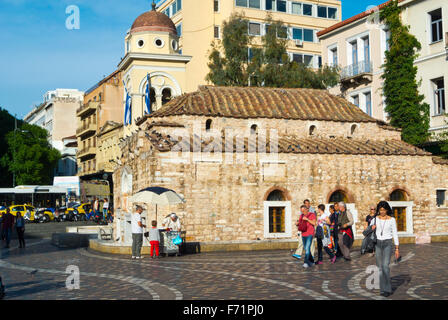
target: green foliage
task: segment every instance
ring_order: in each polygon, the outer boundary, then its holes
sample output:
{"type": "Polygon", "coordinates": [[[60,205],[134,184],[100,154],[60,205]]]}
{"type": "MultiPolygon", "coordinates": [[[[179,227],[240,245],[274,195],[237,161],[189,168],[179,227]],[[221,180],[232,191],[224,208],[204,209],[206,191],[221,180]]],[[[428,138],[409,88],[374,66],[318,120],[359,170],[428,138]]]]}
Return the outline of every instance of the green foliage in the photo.
{"type": "MultiPolygon", "coordinates": [[[[6,139],[6,134],[10,131],[14,130],[15,124],[15,118],[6,110],[0,107],[0,151],[2,156],[8,153],[8,145],[6,139]]],[[[0,177],[1,175],[0,183],[0,187],[8,187],[12,186],[12,182],[13,178],[11,173],[8,169],[9,165],[8,163],[2,163],[0,160],[0,177]]],[[[22,121],[17,119],[17,125],[21,125],[22,121]]]]}
{"type": "Polygon", "coordinates": [[[51,146],[48,140],[48,134],[46,130],[40,127],[24,123],[16,130],[14,129],[6,134],[6,140],[8,148],[8,152],[1,157],[1,163],[8,168],[10,173],[16,172],[16,185],[29,185],[52,184],[53,171],[61,155],[59,151],[51,146]]]}
{"type": "Polygon", "coordinates": [[[384,80],[383,90],[385,98],[386,107],[385,111],[389,113],[391,125],[402,129],[402,139],[411,144],[418,144],[427,141],[430,136],[428,131],[429,127],[429,105],[423,102],[424,96],[419,94],[418,89],[418,83],[416,79],[417,69],[414,65],[414,61],[417,57],[417,51],[420,50],[421,46],[417,39],[409,32],[409,27],[402,24],[400,17],[400,8],[398,7],[397,0],[394,0],[380,12],[380,19],[385,22],[389,29],[391,34],[389,42],[389,51],[385,52],[386,60],[384,67],[384,72],[382,76],[384,80]]]}
{"type": "Polygon", "coordinates": [[[248,21],[242,14],[233,14],[228,21],[223,22],[223,38],[221,46],[213,42],[208,64],[210,71],[205,79],[216,85],[223,86],[255,86],[301,88],[311,88],[324,89],[336,85],[339,79],[339,72],[337,68],[327,66],[314,70],[302,64],[290,61],[287,52],[287,42],[285,30],[281,21],[274,21],[269,13],[265,20],[269,27],[266,33],[261,39],[261,46],[253,43],[254,38],[248,35],[248,21]],[[252,49],[252,59],[248,59],[248,48],[252,49]]]}

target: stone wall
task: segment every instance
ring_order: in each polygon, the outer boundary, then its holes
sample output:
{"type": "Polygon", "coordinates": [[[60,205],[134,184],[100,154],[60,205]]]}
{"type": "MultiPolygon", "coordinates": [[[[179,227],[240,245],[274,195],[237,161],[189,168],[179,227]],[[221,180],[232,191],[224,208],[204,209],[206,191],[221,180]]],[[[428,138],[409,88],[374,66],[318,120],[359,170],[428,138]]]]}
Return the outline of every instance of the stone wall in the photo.
{"type": "MultiPolygon", "coordinates": [[[[300,205],[305,198],[311,199],[313,206],[327,202],[332,192],[340,188],[347,193],[350,202],[355,203],[358,213],[358,235],[362,230],[362,223],[370,205],[382,200],[388,200],[391,192],[397,188],[407,191],[409,201],[413,201],[413,217],[414,233],[425,231],[432,233],[448,233],[448,210],[436,208],[436,188],[448,188],[448,166],[433,164],[431,156],[394,156],[307,154],[279,154],[276,162],[281,162],[268,175],[265,163],[246,161],[225,164],[208,161],[196,162],[192,161],[193,155],[189,152],[186,159],[181,158],[178,153],[168,152],[162,153],[155,150],[149,142],[142,130],[130,137],[122,149],[121,165],[114,173],[114,194],[116,207],[129,208],[127,196],[149,186],[157,185],[172,189],[184,196],[186,200],[186,204],[165,208],[158,208],[159,227],[164,216],[173,211],[179,215],[190,241],[227,241],[264,239],[263,203],[269,191],[279,187],[291,201],[291,223],[297,219],[300,205]],[[123,193],[121,180],[124,166],[132,173],[132,192],[123,193]]],[[[148,206],[148,219],[152,220],[155,216],[155,207],[148,206]]],[[[295,238],[295,228],[293,224],[291,238],[295,238]]]]}
{"type": "Polygon", "coordinates": [[[182,115],[178,116],[169,116],[161,118],[151,118],[147,120],[147,124],[158,120],[181,123],[192,132],[202,131],[202,135],[205,131],[205,124],[208,119],[212,120],[211,129],[219,131],[228,128],[243,134],[249,135],[251,126],[255,124],[259,130],[268,130],[273,129],[277,130],[279,136],[284,135],[294,135],[300,137],[308,137],[311,125],[316,127],[313,135],[324,137],[334,136],[339,137],[351,137],[355,139],[373,139],[377,140],[394,139],[401,139],[401,132],[393,129],[386,130],[374,122],[357,123],[353,122],[329,121],[313,121],[281,119],[267,119],[261,118],[251,119],[247,119],[215,117],[202,117],[182,115]],[[353,134],[352,133],[352,125],[357,125],[353,134]]]}

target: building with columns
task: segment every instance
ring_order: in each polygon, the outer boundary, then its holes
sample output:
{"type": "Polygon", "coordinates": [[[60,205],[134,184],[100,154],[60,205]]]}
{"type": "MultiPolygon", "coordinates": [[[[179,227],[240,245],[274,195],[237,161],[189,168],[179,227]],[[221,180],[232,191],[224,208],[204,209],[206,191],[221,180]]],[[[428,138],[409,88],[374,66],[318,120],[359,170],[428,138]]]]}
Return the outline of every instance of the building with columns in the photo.
{"type": "Polygon", "coordinates": [[[123,133],[128,136],[136,127],[135,121],[145,115],[145,96],[148,73],[150,80],[150,90],[151,110],[155,111],[174,97],[182,95],[185,91],[187,83],[186,65],[193,57],[180,54],[179,49],[179,38],[174,24],[168,16],[155,10],[155,3],[151,10],[143,13],[135,20],[125,39],[125,55],[117,67],[121,71],[125,89],[123,93],[123,101],[126,101],[126,91],[131,97],[131,119],[130,124],[125,125],[123,133]]]}

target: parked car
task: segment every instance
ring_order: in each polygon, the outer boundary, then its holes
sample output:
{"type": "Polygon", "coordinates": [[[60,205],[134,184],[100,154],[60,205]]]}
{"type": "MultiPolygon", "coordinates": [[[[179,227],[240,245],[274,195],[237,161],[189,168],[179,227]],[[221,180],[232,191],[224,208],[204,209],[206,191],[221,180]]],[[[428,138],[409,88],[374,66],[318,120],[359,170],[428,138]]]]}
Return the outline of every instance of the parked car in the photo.
{"type": "MultiPolygon", "coordinates": [[[[16,216],[19,211],[21,214],[25,219],[27,222],[27,218],[25,218],[26,214],[28,216],[28,221],[33,221],[34,219],[34,215],[37,209],[33,206],[27,205],[13,205],[9,206],[10,211],[13,216],[16,216]]],[[[6,213],[6,208],[2,210],[0,210],[0,216],[1,216],[6,213]]]]}

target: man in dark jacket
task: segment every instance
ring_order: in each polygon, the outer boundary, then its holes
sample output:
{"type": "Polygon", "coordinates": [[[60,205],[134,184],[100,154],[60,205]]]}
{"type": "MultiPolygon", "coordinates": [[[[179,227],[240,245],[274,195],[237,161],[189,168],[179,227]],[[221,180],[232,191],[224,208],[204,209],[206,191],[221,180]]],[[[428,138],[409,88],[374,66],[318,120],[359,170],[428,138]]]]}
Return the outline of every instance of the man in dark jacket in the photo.
{"type": "Polygon", "coordinates": [[[3,216],[2,227],[2,231],[4,235],[6,241],[6,245],[5,248],[9,248],[10,241],[11,237],[12,228],[14,224],[14,218],[12,214],[11,215],[10,210],[11,209],[7,208],[6,212],[3,216]]]}

